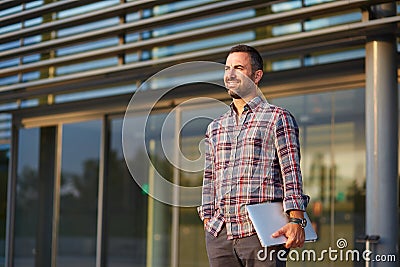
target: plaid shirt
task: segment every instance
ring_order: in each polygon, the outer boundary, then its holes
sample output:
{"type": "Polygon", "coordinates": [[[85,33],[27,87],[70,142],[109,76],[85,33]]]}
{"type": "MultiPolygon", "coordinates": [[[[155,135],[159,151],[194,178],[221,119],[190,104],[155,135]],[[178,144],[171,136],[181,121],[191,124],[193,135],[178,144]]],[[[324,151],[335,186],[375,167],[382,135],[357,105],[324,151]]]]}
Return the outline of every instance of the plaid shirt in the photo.
{"type": "Polygon", "coordinates": [[[240,238],[252,235],[256,232],[244,207],[248,204],[267,202],[283,201],[285,211],[295,209],[304,211],[310,198],[302,193],[302,178],[300,168],[300,160],[299,131],[294,117],[286,110],[271,104],[257,96],[246,105],[243,113],[236,122],[237,116],[232,104],[230,110],[210,124],[207,130],[205,142],[205,166],[202,193],[202,205],[197,208],[201,219],[210,219],[206,227],[208,231],[216,237],[225,223],[227,230],[228,239],[240,238]]]}

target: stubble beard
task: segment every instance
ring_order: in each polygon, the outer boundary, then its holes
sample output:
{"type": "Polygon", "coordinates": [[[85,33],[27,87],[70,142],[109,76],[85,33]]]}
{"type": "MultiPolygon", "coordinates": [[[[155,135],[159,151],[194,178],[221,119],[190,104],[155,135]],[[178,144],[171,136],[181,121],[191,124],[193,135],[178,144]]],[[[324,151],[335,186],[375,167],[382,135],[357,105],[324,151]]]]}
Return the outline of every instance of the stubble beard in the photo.
{"type": "MultiPolygon", "coordinates": [[[[234,99],[242,99],[246,97],[250,94],[251,88],[249,87],[256,86],[254,83],[250,82],[249,83],[249,84],[241,82],[237,87],[233,88],[228,88],[227,84],[226,87],[227,90],[229,95],[234,99]],[[249,88],[244,88],[244,87],[248,87],[249,88]],[[240,92],[240,96],[239,93],[236,93],[239,92],[240,92]],[[234,91],[238,91],[236,92],[234,91]]],[[[251,75],[253,76],[247,77],[253,81],[254,77],[253,77],[254,74],[251,75]]],[[[229,80],[228,81],[229,83],[229,80]]]]}

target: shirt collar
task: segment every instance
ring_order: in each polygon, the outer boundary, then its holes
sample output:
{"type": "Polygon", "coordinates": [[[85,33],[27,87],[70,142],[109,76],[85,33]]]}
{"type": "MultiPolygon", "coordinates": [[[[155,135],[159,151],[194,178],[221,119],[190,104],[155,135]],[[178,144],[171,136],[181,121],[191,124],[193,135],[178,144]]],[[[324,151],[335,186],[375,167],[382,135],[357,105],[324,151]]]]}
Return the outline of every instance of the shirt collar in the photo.
{"type": "MultiPolygon", "coordinates": [[[[263,100],[258,96],[256,96],[245,105],[245,111],[247,107],[247,110],[248,108],[250,112],[254,112],[254,111],[257,107],[263,100]]],[[[233,101],[230,105],[231,115],[232,115],[236,114],[234,108],[234,104],[233,101]]]]}

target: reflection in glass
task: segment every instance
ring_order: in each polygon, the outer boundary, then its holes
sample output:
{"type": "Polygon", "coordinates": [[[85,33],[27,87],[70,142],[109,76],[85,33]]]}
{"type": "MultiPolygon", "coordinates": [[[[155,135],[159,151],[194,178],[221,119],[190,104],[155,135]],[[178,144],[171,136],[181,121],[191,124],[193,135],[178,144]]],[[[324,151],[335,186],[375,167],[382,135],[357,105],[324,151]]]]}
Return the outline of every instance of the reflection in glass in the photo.
{"type": "Polygon", "coordinates": [[[56,50],[56,55],[57,57],[81,53],[94,50],[118,45],[118,38],[114,37],[109,37],[111,38],[106,38],[89,42],[81,43],[73,45],[62,47],[56,50]]]}
{"type": "Polygon", "coordinates": [[[102,20],[98,20],[94,22],[84,24],[67,28],[60,29],[57,33],[57,37],[59,38],[68,36],[81,33],[85,33],[91,31],[97,30],[116,25],[118,25],[118,18],[116,17],[112,17],[114,18],[110,18],[102,20]]]}
{"type": "Polygon", "coordinates": [[[352,13],[342,14],[334,16],[315,19],[311,19],[307,21],[304,22],[304,25],[305,31],[310,31],[326,27],[330,27],[336,25],[345,24],[353,22],[361,21],[361,13],[357,11],[352,13]]]}
{"type": "MultiPolygon", "coordinates": [[[[206,19],[199,19],[182,23],[176,24],[171,25],[173,26],[166,26],[153,29],[153,37],[157,37],[188,31],[198,29],[203,27],[215,25],[220,24],[227,24],[234,21],[239,21],[245,19],[250,18],[255,16],[255,10],[245,10],[230,14],[226,14],[223,16],[210,17],[206,19]]],[[[190,0],[185,2],[179,2],[182,3],[190,3],[190,0]]]]}
{"type": "Polygon", "coordinates": [[[101,1],[90,4],[77,7],[64,10],[57,13],[57,19],[60,19],[75,16],[97,10],[100,10],[104,8],[118,4],[120,2],[117,0],[109,0],[107,1],[101,1]]]}
{"type": "Polygon", "coordinates": [[[57,263],[57,267],[95,266],[97,222],[97,205],[99,162],[101,127],[101,121],[90,121],[79,123],[67,124],[63,125],[62,147],[61,181],[60,194],[60,204],[58,234],[57,263]]]}
{"type": "MultiPolygon", "coordinates": [[[[200,108],[196,107],[182,110],[179,141],[182,155],[181,156],[192,162],[193,166],[183,166],[186,171],[180,170],[180,183],[182,186],[193,187],[201,186],[203,178],[204,154],[204,139],[207,127],[211,121],[225,112],[228,107],[223,105],[213,106],[209,105],[205,107],[200,108]],[[190,169],[197,170],[202,171],[190,171],[190,169]]],[[[203,226],[195,207],[187,208],[180,207],[179,210],[179,266],[184,266],[197,267],[208,266],[208,260],[205,249],[204,234],[203,226]]],[[[192,198],[195,200],[185,202],[196,203],[196,199],[201,200],[201,194],[191,196],[180,194],[180,198],[192,198]]]]}
{"type": "Polygon", "coordinates": [[[325,53],[314,53],[316,54],[311,53],[311,54],[304,58],[304,64],[307,66],[313,65],[324,64],[335,62],[343,61],[344,59],[349,60],[353,59],[362,58],[365,54],[365,49],[361,47],[360,48],[354,47],[354,48],[347,50],[343,50],[335,52],[330,51],[325,53]]]}
{"type": "MultiPolygon", "coordinates": [[[[149,196],[148,203],[148,221],[147,244],[147,258],[146,260],[147,266],[161,267],[166,266],[170,266],[172,250],[171,245],[172,235],[172,207],[149,196]]],[[[167,131],[166,138],[162,142],[173,142],[173,128],[165,127],[168,129],[163,129],[163,124],[168,114],[153,114],[145,121],[146,125],[146,133],[137,133],[136,137],[139,137],[138,141],[145,137],[147,151],[145,157],[150,156],[150,161],[152,165],[147,167],[148,187],[148,192],[157,195],[154,180],[156,176],[154,172],[158,172],[165,180],[173,181],[173,167],[170,162],[166,159],[161,140],[161,130],[167,131]]]]}
{"type": "MultiPolygon", "coordinates": [[[[106,237],[105,235],[107,267],[123,267],[146,266],[147,208],[147,195],[135,182],[131,177],[126,165],[123,155],[122,146],[122,118],[111,120],[110,149],[108,155],[108,169],[105,188],[106,192],[105,196],[106,204],[106,237]]],[[[143,169],[149,169],[146,164],[143,169]]]]}
{"type": "MultiPolygon", "coordinates": [[[[304,248],[319,251],[334,244],[338,238],[345,238],[349,244],[348,249],[357,248],[363,250],[355,241],[356,237],[364,234],[365,206],[365,121],[364,115],[365,105],[364,89],[357,89],[282,98],[272,100],[273,103],[286,108],[294,114],[300,127],[302,162],[301,160],[305,192],[311,196],[311,201],[308,207],[308,212],[318,232],[319,242],[306,244],[304,248]]],[[[353,266],[353,262],[342,262],[341,266],[353,266]]],[[[317,262],[306,266],[321,266],[321,262],[317,262]]],[[[293,266],[303,266],[299,263],[293,263],[293,266]]]]}
{"type": "Polygon", "coordinates": [[[18,155],[18,163],[16,189],[15,231],[14,250],[14,267],[35,267],[36,235],[39,209],[38,205],[39,201],[39,182],[38,178],[39,168],[39,137],[40,131],[37,127],[32,129],[21,129],[19,132],[18,155]]]}
{"type": "Polygon", "coordinates": [[[159,58],[192,51],[200,50],[212,47],[226,45],[231,45],[242,42],[250,41],[255,39],[255,33],[252,31],[246,31],[237,34],[233,34],[225,35],[220,37],[216,37],[208,39],[192,41],[171,46],[159,47],[153,49],[153,54],[155,58],[159,58]]]}
{"type": "Polygon", "coordinates": [[[10,150],[10,144],[0,145],[0,266],[4,266],[5,263],[3,259],[5,258],[5,248],[6,226],[6,218],[7,196],[7,190],[8,170],[10,150]]]}
{"type": "MultiPolygon", "coordinates": [[[[137,231],[130,231],[128,239],[131,245],[135,242],[139,251],[135,252],[131,251],[124,256],[127,261],[137,264],[145,262],[145,266],[170,266],[172,249],[171,247],[173,234],[171,229],[172,223],[172,207],[157,200],[160,195],[172,197],[170,190],[157,186],[158,179],[164,179],[168,181],[173,181],[173,167],[166,157],[163,149],[162,142],[169,143],[173,142],[174,127],[162,127],[167,115],[166,113],[159,113],[146,116],[138,113],[127,117],[125,122],[130,121],[123,126],[128,127],[133,126],[132,128],[124,131],[124,142],[129,142],[124,145],[124,152],[129,164],[131,174],[136,182],[140,185],[140,189],[133,183],[130,192],[133,195],[126,199],[129,200],[133,197],[129,210],[136,213],[131,219],[130,227],[139,227],[137,231]],[[161,135],[162,130],[166,131],[163,141],[161,141],[161,135]],[[136,259],[132,259],[135,253],[140,253],[136,259]],[[146,127],[140,131],[142,125],[146,127]],[[141,241],[142,236],[147,238],[141,241]],[[147,224],[147,228],[143,229],[145,224],[147,224]],[[142,235],[138,232],[142,230],[142,235]],[[143,245],[146,246],[144,250],[143,245]]],[[[116,153],[120,156],[112,156],[118,158],[122,158],[120,145],[115,142],[121,142],[121,129],[117,128],[122,126],[119,120],[112,121],[111,147],[114,151],[110,154],[116,153]]],[[[122,223],[117,221],[110,221],[108,239],[115,244],[117,240],[117,234],[111,227],[122,223]]],[[[108,253],[113,257],[112,262],[113,266],[126,266],[115,258],[116,253],[109,244],[108,249],[108,253]]],[[[116,182],[113,177],[110,169],[110,178],[116,182]]],[[[123,181],[126,185],[131,181],[123,181]]],[[[121,195],[121,191],[114,194],[121,195]]],[[[118,213],[122,212],[120,207],[120,211],[116,211],[118,213]]],[[[113,203],[109,200],[109,205],[113,203]]],[[[115,212],[110,210],[110,213],[115,212]]],[[[125,231],[120,234],[125,234],[125,231]]]]}
{"type": "Polygon", "coordinates": [[[90,70],[96,69],[109,66],[117,65],[118,62],[117,57],[110,57],[112,58],[107,58],[89,61],[85,61],[84,63],[78,63],[69,65],[61,66],[56,69],[56,75],[63,75],[80,72],[90,70]]]}

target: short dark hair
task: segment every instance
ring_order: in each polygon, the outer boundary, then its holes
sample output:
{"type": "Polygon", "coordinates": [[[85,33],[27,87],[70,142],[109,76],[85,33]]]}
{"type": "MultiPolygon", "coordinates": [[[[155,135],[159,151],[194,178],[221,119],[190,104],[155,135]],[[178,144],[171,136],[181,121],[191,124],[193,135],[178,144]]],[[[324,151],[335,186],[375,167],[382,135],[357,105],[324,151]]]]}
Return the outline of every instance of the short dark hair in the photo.
{"type": "Polygon", "coordinates": [[[253,47],[247,45],[241,44],[234,46],[230,49],[229,54],[237,52],[244,52],[249,54],[250,55],[252,70],[253,72],[257,70],[263,70],[263,60],[259,52],[253,47]]]}

